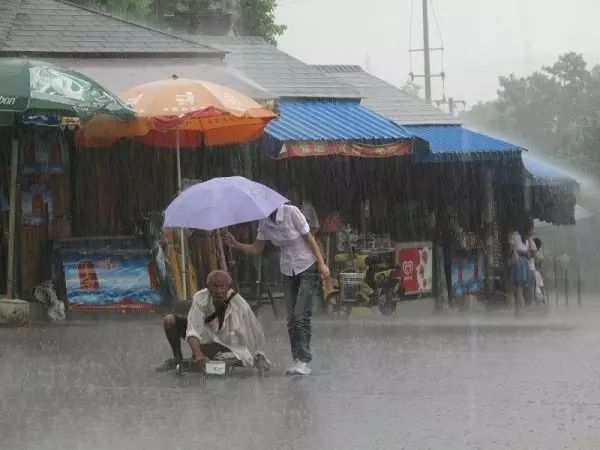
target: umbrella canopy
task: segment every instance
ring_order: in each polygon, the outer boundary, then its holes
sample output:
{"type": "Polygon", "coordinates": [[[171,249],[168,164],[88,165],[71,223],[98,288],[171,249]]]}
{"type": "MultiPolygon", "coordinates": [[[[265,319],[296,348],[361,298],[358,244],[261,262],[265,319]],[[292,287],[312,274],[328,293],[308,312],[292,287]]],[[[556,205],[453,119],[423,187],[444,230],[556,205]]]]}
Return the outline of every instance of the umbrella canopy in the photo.
{"type": "Polygon", "coordinates": [[[31,60],[24,58],[0,58],[0,125],[13,125],[16,116],[27,114],[42,114],[77,117],[86,120],[96,113],[103,113],[124,118],[133,118],[133,112],[115,95],[84,75],[72,70],[63,68],[39,61],[31,60]]]}
{"type": "Polygon", "coordinates": [[[225,227],[266,218],[274,211],[286,203],[287,199],[275,191],[261,184],[239,176],[216,178],[197,184],[185,190],[169,205],[165,212],[165,227],[174,227],[191,228],[211,231],[225,227]]]}
{"type": "Polygon", "coordinates": [[[257,139],[262,133],[267,123],[276,117],[272,111],[248,97],[228,87],[208,82],[180,78],[175,75],[169,79],[148,83],[133,88],[120,95],[135,110],[136,116],[134,120],[122,121],[106,116],[96,117],[84,127],[81,143],[90,146],[106,145],[107,139],[125,137],[138,137],[147,144],[164,147],[195,147],[233,144],[257,139]]]}

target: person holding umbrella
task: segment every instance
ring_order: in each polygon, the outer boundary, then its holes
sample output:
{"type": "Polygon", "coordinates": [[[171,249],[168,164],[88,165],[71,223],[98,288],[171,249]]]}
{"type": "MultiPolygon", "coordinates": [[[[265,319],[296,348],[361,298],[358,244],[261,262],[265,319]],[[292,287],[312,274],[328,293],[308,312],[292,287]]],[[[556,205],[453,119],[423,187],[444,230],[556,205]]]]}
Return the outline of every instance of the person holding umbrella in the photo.
{"type": "Polygon", "coordinates": [[[309,366],[312,359],[310,344],[312,332],[311,322],[313,299],[320,287],[320,279],[327,279],[330,273],[319,247],[310,231],[309,225],[305,217],[298,208],[289,204],[285,204],[274,211],[265,219],[260,220],[256,239],[253,244],[240,243],[229,233],[225,234],[224,241],[230,248],[252,255],[259,255],[264,251],[266,240],[281,248],[280,268],[284,278],[287,290],[286,307],[288,315],[287,324],[294,363],[287,369],[286,374],[310,375],[312,371],[309,366]]]}

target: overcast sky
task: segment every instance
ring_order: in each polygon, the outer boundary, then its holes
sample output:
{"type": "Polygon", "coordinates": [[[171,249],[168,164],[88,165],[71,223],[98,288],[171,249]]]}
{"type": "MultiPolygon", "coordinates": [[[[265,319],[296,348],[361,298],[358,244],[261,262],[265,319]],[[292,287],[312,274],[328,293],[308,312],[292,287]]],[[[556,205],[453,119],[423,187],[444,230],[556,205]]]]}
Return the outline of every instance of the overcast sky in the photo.
{"type": "MultiPolygon", "coordinates": [[[[446,50],[444,55],[447,96],[467,100],[469,104],[495,97],[499,75],[513,72],[524,76],[543,65],[553,63],[559,54],[568,51],[582,52],[590,66],[600,62],[600,0],[432,0],[435,10],[446,50]]],[[[288,26],[287,32],[279,40],[280,49],[308,63],[323,64],[357,64],[383,79],[400,86],[406,82],[410,68],[408,51],[411,19],[411,2],[415,5],[413,25],[413,47],[422,47],[421,0],[279,0],[281,4],[277,11],[277,19],[288,26]]],[[[431,47],[439,46],[440,40],[434,20],[431,16],[431,47]]],[[[440,54],[432,54],[432,72],[441,71],[440,54]]],[[[422,58],[413,57],[414,71],[422,74],[422,58]]],[[[434,97],[441,96],[441,84],[434,81],[434,97]]]]}

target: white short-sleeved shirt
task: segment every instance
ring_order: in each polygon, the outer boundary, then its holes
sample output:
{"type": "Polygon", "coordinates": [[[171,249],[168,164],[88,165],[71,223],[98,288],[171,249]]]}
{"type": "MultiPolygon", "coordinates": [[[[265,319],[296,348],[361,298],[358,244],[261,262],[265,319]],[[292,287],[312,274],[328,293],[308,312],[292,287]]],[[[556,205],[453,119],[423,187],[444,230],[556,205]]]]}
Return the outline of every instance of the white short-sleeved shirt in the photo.
{"type": "Polygon", "coordinates": [[[275,222],[268,218],[260,221],[256,239],[262,241],[270,241],[276,246],[280,247],[281,254],[280,263],[280,268],[282,273],[287,276],[291,276],[302,273],[312,266],[316,261],[315,256],[304,238],[310,231],[309,224],[304,216],[297,207],[290,205],[285,205],[277,210],[275,222]]]}

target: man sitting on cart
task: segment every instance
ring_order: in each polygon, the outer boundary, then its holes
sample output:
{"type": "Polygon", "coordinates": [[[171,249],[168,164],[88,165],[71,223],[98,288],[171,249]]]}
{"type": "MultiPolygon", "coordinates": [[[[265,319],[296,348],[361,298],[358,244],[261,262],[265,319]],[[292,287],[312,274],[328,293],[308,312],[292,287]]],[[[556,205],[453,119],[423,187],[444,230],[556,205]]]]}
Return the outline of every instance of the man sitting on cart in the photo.
{"type": "Polygon", "coordinates": [[[238,360],[246,367],[268,369],[270,364],[260,350],[264,342],[264,333],[261,325],[248,304],[243,297],[231,289],[231,277],[226,271],[213,271],[207,277],[207,288],[197,292],[193,297],[193,302],[187,317],[182,315],[170,314],[164,317],[163,324],[166,336],[172,349],[174,358],[166,361],[157,371],[173,370],[182,359],[181,340],[186,339],[193,353],[192,359],[194,363],[202,364],[209,360],[238,360]]]}

